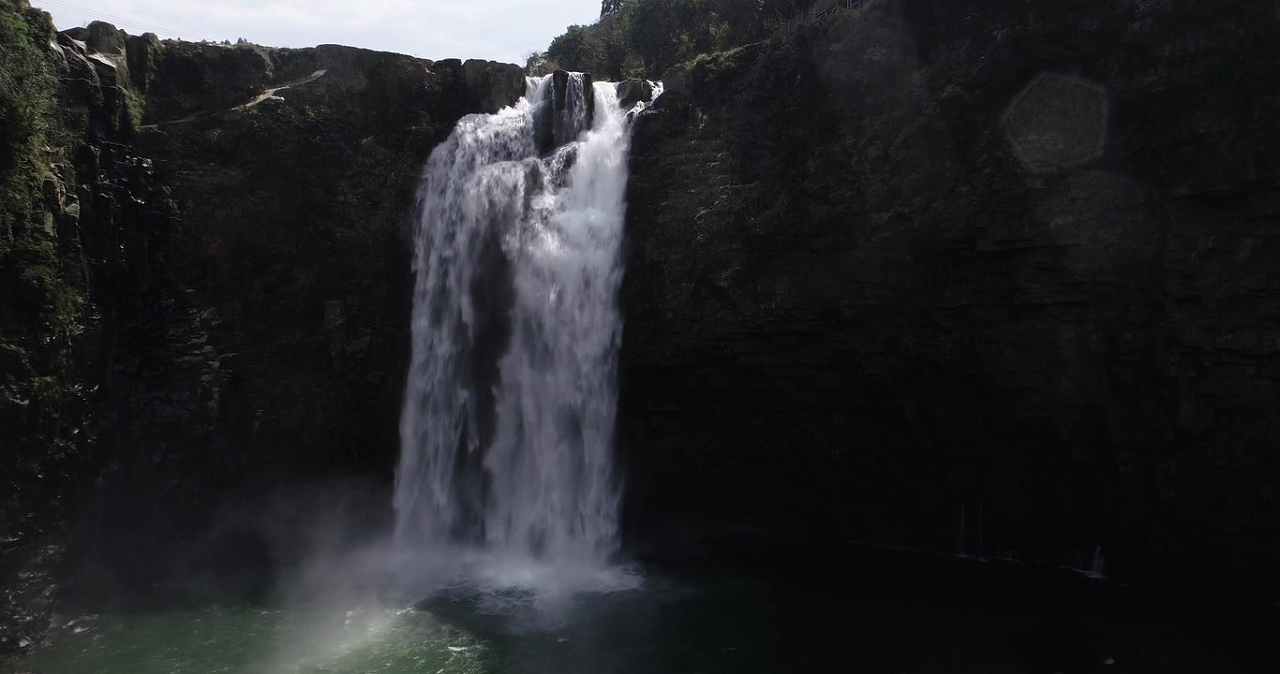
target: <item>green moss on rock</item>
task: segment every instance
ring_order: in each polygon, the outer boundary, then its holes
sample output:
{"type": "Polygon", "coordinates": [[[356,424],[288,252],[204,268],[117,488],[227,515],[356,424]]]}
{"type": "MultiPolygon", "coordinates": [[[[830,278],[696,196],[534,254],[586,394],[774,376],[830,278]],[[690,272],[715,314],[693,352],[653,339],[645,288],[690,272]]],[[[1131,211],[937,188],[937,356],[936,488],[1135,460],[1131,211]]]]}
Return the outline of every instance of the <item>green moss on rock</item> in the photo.
{"type": "Polygon", "coordinates": [[[63,157],[63,148],[48,144],[65,133],[53,112],[58,98],[54,55],[50,52],[54,34],[49,16],[20,1],[0,3],[0,448],[0,586],[7,588],[0,596],[0,659],[38,632],[47,621],[50,607],[42,592],[48,566],[32,561],[49,559],[38,547],[61,528],[66,471],[79,457],[73,438],[81,426],[71,411],[82,396],[74,371],[72,344],[80,324],[84,290],[74,269],[74,250],[59,240],[58,225],[65,212],[65,189],[52,166],[63,157]]]}

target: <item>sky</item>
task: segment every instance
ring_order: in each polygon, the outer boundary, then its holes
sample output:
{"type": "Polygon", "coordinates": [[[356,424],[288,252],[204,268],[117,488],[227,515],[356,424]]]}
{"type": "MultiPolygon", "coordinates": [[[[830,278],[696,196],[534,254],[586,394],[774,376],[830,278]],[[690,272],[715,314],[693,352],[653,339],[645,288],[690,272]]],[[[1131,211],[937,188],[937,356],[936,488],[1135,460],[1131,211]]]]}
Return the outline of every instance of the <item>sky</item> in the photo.
{"type": "Polygon", "coordinates": [[[435,60],[450,58],[480,58],[523,64],[528,52],[543,49],[569,25],[591,23],[599,16],[601,0],[31,0],[31,4],[51,13],[59,30],[82,26],[93,20],[108,21],[134,35],[152,31],[161,37],[189,40],[235,41],[240,37],[265,46],[302,47],[331,43],[409,54],[435,60]]]}

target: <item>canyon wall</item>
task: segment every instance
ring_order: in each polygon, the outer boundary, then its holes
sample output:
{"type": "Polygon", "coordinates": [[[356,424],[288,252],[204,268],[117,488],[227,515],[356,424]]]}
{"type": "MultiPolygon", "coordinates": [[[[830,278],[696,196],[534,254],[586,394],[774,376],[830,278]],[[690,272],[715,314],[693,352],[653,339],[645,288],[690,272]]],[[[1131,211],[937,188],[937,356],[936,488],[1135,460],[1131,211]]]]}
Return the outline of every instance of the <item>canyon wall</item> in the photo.
{"type": "Polygon", "coordinates": [[[859,540],[1100,570],[1129,583],[1274,597],[1280,504],[1280,204],[1279,85],[1272,71],[1280,41],[1275,3],[953,3],[907,0],[869,3],[798,35],[699,59],[666,75],[667,93],[637,123],[633,147],[620,443],[630,470],[629,530],[658,532],[674,513],[699,513],[707,525],[859,540]]]}
{"type": "MultiPolygon", "coordinates": [[[[57,33],[45,13],[8,0],[0,8],[5,34],[3,95],[5,208],[0,239],[0,477],[4,483],[0,508],[0,653],[28,645],[46,621],[60,581],[73,585],[77,596],[116,600],[134,589],[180,601],[204,591],[198,579],[246,577],[229,591],[250,596],[265,586],[279,550],[264,549],[262,531],[272,492],[292,483],[366,478],[385,487],[395,460],[403,368],[407,358],[411,284],[409,228],[419,170],[427,155],[465,113],[498,110],[523,95],[524,77],[518,67],[484,62],[432,61],[338,46],[297,49],[168,41],[126,34],[103,22],[57,33]]],[[[338,488],[331,498],[356,498],[338,488]]]]}
{"type": "MultiPolygon", "coordinates": [[[[709,538],[740,529],[785,542],[853,539],[1094,569],[1128,582],[1195,592],[1275,596],[1280,546],[1271,528],[1280,510],[1280,299],[1279,86],[1271,70],[1280,50],[1280,13],[1273,2],[949,2],[877,1],[789,37],[704,56],[669,72],[660,102],[636,120],[631,164],[618,445],[627,475],[624,533],[632,550],[652,551],[679,529],[709,538]]],[[[525,89],[519,68],[485,62],[431,61],[332,45],[300,50],[163,41],[98,24],[59,33],[23,0],[3,0],[0,116],[0,530],[0,655],[36,638],[64,581],[86,595],[130,584],[181,599],[202,575],[247,579],[231,592],[254,595],[278,561],[254,528],[272,504],[262,496],[296,481],[366,479],[385,489],[395,461],[412,286],[408,229],[421,163],[463,115],[511,104],[525,89]]],[[[273,516],[276,522],[315,520],[311,506],[273,516]]]]}

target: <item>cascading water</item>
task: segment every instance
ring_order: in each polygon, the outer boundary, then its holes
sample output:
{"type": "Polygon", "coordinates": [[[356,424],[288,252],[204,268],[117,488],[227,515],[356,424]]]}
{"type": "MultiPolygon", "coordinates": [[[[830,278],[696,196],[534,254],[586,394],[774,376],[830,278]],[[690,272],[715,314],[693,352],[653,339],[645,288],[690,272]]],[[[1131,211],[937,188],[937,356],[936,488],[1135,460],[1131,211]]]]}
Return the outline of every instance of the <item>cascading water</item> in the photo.
{"type": "MultiPolygon", "coordinates": [[[[555,77],[529,80],[525,99],[495,115],[465,117],[448,140],[431,154],[419,192],[412,358],[401,425],[402,450],[395,491],[397,545],[432,556],[449,556],[460,549],[505,569],[535,567],[591,577],[606,569],[618,543],[619,486],[613,466],[611,441],[615,422],[617,359],[622,327],[617,298],[622,272],[621,247],[630,124],[611,83],[592,84],[588,75],[558,73],[555,77]]],[[[518,570],[510,585],[528,581],[528,573],[518,570]]]]}

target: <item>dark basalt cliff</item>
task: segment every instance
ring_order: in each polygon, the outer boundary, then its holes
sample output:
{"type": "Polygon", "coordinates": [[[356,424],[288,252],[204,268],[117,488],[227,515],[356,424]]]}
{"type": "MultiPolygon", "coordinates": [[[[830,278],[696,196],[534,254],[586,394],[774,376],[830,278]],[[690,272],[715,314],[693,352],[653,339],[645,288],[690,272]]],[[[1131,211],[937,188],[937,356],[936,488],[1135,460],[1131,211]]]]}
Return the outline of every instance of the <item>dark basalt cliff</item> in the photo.
{"type": "MultiPolygon", "coordinates": [[[[1089,567],[1099,547],[1110,575],[1130,582],[1200,592],[1226,590],[1275,597],[1280,507],[1280,195],[1279,13],[1272,2],[880,1],[795,35],[700,59],[669,73],[659,104],[636,121],[630,190],[619,444],[627,472],[626,534],[637,548],[664,537],[671,522],[886,543],[1089,567]]],[[[420,165],[464,113],[499,109],[524,91],[519,68],[483,62],[431,61],[335,46],[296,50],[158,41],[100,24],[60,33],[24,0],[0,0],[0,588],[0,655],[32,642],[46,621],[61,578],[85,593],[130,584],[178,598],[219,569],[258,571],[280,564],[253,529],[272,490],[290,482],[365,475],[385,485],[394,461],[410,311],[409,219],[420,165]]]]}
{"type": "Polygon", "coordinates": [[[0,115],[5,152],[0,169],[5,200],[0,234],[0,655],[31,643],[44,625],[61,576],[86,595],[128,586],[148,587],[178,598],[190,589],[174,584],[231,565],[259,574],[275,562],[252,533],[254,513],[271,489],[290,482],[367,475],[385,483],[393,466],[410,306],[409,222],[420,165],[464,113],[498,110],[524,94],[524,76],[518,67],[483,62],[431,61],[337,46],[293,50],[172,42],[127,35],[104,23],[56,34],[46,14],[13,0],[0,3],[4,42],[0,115]],[[247,526],[209,533],[213,513],[239,507],[247,526]]]}
{"type": "Polygon", "coordinates": [[[1132,583],[1275,597],[1280,547],[1280,251],[1280,82],[1273,71],[1280,52],[1280,24],[1274,3],[904,2],[870,4],[787,42],[774,41],[699,60],[666,75],[668,93],[637,124],[633,146],[620,441],[629,466],[628,521],[632,531],[656,530],[673,513],[701,513],[709,521],[990,556],[1013,556],[1089,569],[1100,545],[1108,574],[1132,583]]]}

